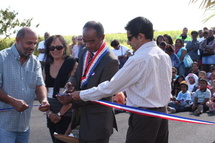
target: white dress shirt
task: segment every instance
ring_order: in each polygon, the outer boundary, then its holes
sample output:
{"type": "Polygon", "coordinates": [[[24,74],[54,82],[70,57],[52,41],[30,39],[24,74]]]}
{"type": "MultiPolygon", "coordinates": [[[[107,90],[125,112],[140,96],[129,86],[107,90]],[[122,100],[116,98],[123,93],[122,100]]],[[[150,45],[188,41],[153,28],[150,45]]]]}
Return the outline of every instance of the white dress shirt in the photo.
{"type": "MultiPolygon", "coordinates": [[[[40,49],[45,49],[45,41],[41,41],[40,43],[39,41],[38,48],[38,52],[39,50],[40,49]]],[[[44,53],[40,53],[37,58],[39,61],[45,61],[44,58],[45,54],[44,53]]]]}
{"type": "Polygon", "coordinates": [[[73,48],[72,51],[72,55],[76,58],[78,58],[79,50],[80,47],[76,44],[73,48]]]}
{"type": "Polygon", "coordinates": [[[162,107],[168,104],[170,99],[171,87],[171,82],[172,66],[170,58],[164,51],[157,46],[155,41],[151,41],[153,42],[148,42],[144,44],[135,52],[133,56],[130,57],[123,67],[123,68],[118,71],[110,81],[106,81],[98,85],[98,87],[94,87],[90,89],[81,91],[80,94],[80,98],[85,101],[90,101],[99,100],[105,97],[111,96],[125,89],[127,94],[127,105],[135,107],[146,107],[151,108],[162,107]]]}
{"type": "Polygon", "coordinates": [[[122,45],[121,44],[118,50],[114,49],[112,50],[117,57],[119,56],[123,56],[127,53],[125,52],[128,52],[132,54],[132,51],[127,47],[122,45]]]}

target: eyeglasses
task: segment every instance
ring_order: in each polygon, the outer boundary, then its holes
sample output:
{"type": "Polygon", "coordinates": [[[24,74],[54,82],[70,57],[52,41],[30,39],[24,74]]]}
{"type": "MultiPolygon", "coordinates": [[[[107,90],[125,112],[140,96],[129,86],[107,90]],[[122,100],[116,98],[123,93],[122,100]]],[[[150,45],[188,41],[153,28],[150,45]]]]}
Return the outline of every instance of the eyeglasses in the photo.
{"type": "Polygon", "coordinates": [[[127,36],[128,41],[131,41],[134,36],[127,36]]]}
{"type": "Polygon", "coordinates": [[[61,46],[53,46],[49,47],[50,52],[51,51],[54,51],[55,49],[58,50],[58,51],[63,49],[65,47],[61,46]]]}
{"type": "Polygon", "coordinates": [[[171,73],[175,73],[177,72],[173,72],[171,73]]]}
{"type": "Polygon", "coordinates": [[[78,41],[81,41],[83,39],[78,39],[78,41]]]}

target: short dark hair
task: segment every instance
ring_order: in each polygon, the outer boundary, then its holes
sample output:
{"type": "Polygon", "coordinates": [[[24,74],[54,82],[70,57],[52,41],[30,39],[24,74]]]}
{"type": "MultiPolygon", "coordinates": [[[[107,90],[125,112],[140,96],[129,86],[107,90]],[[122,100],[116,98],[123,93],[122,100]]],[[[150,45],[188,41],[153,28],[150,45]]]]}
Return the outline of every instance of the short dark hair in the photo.
{"type": "Polygon", "coordinates": [[[166,52],[168,52],[174,53],[174,48],[171,44],[167,44],[166,49],[165,48],[166,52]]]}
{"type": "Polygon", "coordinates": [[[128,22],[128,23],[125,28],[126,30],[130,32],[130,34],[134,36],[135,37],[137,37],[139,33],[140,33],[144,34],[146,39],[148,39],[152,40],[153,38],[154,31],[153,30],[153,25],[147,18],[141,17],[137,17],[135,18],[128,22]]]}
{"type": "Polygon", "coordinates": [[[208,31],[204,31],[203,34],[204,35],[208,35],[209,32],[208,31]]]}
{"type": "Polygon", "coordinates": [[[120,44],[119,41],[115,39],[115,41],[114,39],[111,43],[111,46],[114,47],[118,46],[120,44]]]}
{"type": "Polygon", "coordinates": [[[165,41],[161,41],[159,45],[160,46],[167,46],[167,43],[165,41]]]}
{"type": "Polygon", "coordinates": [[[93,21],[89,21],[84,25],[83,29],[87,28],[91,28],[96,30],[97,34],[98,37],[102,37],[104,34],[104,30],[103,25],[99,22],[93,21]]]}
{"type": "Polygon", "coordinates": [[[206,79],[202,78],[201,79],[200,77],[199,82],[202,81],[203,81],[207,84],[205,85],[208,85],[208,81],[206,79]]]}
{"type": "Polygon", "coordinates": [[[198,35],[198,32],[197,31],[193,31],[192,30],[191,35],[195,34],[198,35]]]}

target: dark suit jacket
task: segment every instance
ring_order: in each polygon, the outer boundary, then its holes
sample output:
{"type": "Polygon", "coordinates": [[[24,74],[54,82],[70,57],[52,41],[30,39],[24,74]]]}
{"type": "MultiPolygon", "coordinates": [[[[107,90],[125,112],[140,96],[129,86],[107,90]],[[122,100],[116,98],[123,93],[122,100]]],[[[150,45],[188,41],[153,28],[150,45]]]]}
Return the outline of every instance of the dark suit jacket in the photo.
{"type": "MultiPolygon", "coordinates": [[[[117,130],[115,117],[112,108],[95,103],[91,102],[87,102],[80,101],[76,102],[73,102],[74,107],[81,107],[81,113],[80,130],[80,134],[79,134],[82,139],[87,141],[91,141],[103,139],[109,137],[113,132],[113,128],[114,126],[117,130]]],[[[117,58],[111,50],[102,58],[100,62],[94,70],[95,74],[91,75],[90,76],[88,83],[81,89],[80,87],[81,83],[81,79],[83,67],[84,55],[87,51],[87,49],[83,49],[81,54],[80,57],[77,69],[75,74],[70,80],[74,87],[75,86],[76,90],[82,90],[91,88],[96,86],[100,83],[107,80],[110,80],[113,76],[118,70],[118,62],[117,58]]],[[[104,98],[101,100],[112,102],[112,97],[107,97],[109,98],[104,98]]]]}

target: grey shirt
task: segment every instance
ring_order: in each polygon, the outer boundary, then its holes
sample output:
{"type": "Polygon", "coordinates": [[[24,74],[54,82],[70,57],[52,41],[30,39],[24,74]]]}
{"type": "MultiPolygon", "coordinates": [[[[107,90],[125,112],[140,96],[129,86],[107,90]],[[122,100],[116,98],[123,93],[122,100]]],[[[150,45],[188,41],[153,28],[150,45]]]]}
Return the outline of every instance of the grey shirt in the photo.
{"type": "MultiPolygon", "coordinates": [[[[36,85],[42,85],[44,84],[41,67],[39,62],[34,55],[29,56],[28,60],[24,63],[21,66],[20,60],[20,56],[14,44],[11,48],[3,49],[5,50],[0,51],[0,88],[4,91],[9,95],[15,98],[24,100],[29,106],[33,105],[33,102],[35,98],[36,85]]],[[[31,114],[31,111],[32,107],[29,108],[22,112],[18,112],[15,110],[11,110],[4,112],[0,112],[0,128],[2,128],[6,130],[13,131],[23,132],[29,129],[29,122],[31,114]]],[[[8,104],[1,102],[0,103],[0,109],[9,108],[13,107],[8,104]]]]}

